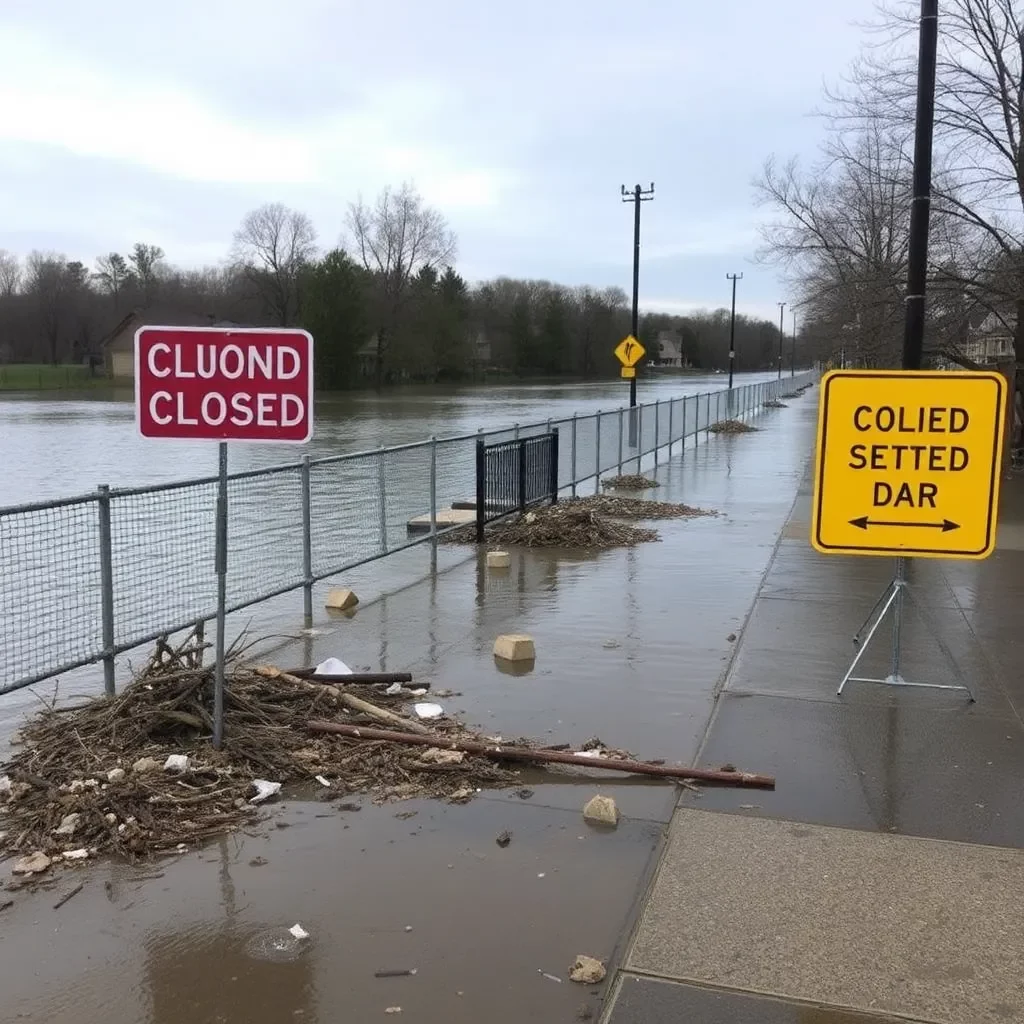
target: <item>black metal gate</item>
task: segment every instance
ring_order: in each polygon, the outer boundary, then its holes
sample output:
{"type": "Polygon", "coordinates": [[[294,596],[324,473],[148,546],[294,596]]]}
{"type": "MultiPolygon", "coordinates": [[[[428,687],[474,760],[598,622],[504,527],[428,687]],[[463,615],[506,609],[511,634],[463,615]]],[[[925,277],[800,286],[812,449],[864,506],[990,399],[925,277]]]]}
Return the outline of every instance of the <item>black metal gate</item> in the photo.
{"type": "Polygon", "coordinates": [[[481,439],[476,442],[476,522],[478,543],[483,541],[485,524],[517,511],[524,511],[528,506],[548,500],[553,504],[557,501],[558,483],[558,429],[545,434],[488,445],[481,439]]]}

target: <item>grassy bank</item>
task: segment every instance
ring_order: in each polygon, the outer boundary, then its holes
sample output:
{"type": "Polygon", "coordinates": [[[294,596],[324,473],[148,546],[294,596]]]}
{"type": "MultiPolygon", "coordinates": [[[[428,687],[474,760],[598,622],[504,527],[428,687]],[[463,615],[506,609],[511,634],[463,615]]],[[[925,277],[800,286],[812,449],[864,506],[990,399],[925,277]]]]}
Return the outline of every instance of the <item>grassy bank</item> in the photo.
{"type": "Polygon", "coordinates": [[[72,389],[76,390],[100,386],[110,386],[110,382],[99,369],[95,375],[91,375],[87,367],[78,365],[18,364],[2,364],[0,368],[0,391],[39,391],[72,389]]]}

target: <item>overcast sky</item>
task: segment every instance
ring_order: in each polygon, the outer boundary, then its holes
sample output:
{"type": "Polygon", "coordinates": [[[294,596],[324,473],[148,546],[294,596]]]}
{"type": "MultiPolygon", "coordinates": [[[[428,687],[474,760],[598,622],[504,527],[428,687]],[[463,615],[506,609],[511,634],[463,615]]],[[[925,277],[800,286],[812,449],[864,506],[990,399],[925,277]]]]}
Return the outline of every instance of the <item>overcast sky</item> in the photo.
{"type": "Polygon", "coordinates": [[[655,182],[656,199],[643,207],[642,306],[673,311],[728,302],[727,271],[741,272],[739,309],[772,314],[783,292],[771,270],[752,264],[759,216],[750,184],[768,154],[813,156],[823,126],[809,114],[819,102],[823,81],[835,81],[857,51],[872,0],[638,0],[516,0],[182,0],[160,5],[130,0],[0,0],[0,249],[56,249],[85,262],[139,240],[162,245],[173,264],[220,263],[244,212],[266,201],[281,201],[311,214],[324,247],[339,242],[347,202],[408,178],[448,217],[459,238],[459,270],[472,281],[504,274],[631,289],[631,208],[620,203],[619,186],[655,182]]]}

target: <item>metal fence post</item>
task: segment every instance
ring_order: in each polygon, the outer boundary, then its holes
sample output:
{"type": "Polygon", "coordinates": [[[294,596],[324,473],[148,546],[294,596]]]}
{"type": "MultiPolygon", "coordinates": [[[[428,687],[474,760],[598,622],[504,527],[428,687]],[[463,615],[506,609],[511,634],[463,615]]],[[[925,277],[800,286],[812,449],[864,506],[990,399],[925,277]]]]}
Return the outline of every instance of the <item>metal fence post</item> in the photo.
{"type": "Polygon", "coordinates": [[[380,446],[378,453],[378,480],[379,502],[380,532],[380,544],[382,552],[388,552],[388,546],[386,508],[386,497],[384,463],[385,446],[380,446]]]}
{"type": "Polygon", "coordinates": [[[518,508],[520,512],[525,511],[526,505],[526,441],[519,441],[517,447],[518,502],[518,508]]]}
{"type": "Polygon", "coordinates": [[[548,431],[551,437],[551,457],[549,486],[551,497],[551,504],[555,504],[558,500],[559,480],[558,465],[559,453],[559,432],[557,428],[552,431],[548,431]]]}
{"type": "Polygon", "coordinates": [[[573,412],[571,427],[571,443],[570,464],[571,474],[571,489],[572,497],[576,498],[577,492],[577,482],[576,478],[577,470],[577,413],[573,412]]]}
{"type": "Polygon", "coordinates": [[[478,544],[483,543],[486,514],[486,447],[484,438],[480,436],[476,441],[476,540],[478,544]]]}
{"type": "Polygon", "coordinates": [[[513,426],[513,436],[514,440],[518,440],[520,435],[520,425],[517,421],[513,426]]]}
{"type": "Polygon", "coordinates": [[[631,411],[636,413],[637,417],[637,443],[636,447],[637,453],[637,473],[641,473],[641,463],[644,452],[643,447],[643,415],[644,405],[641,404],[631,411]]]}
{"type": "Polygon", "coordinates": [[[114,629],[113,573],[110,503],[109,485],[103,484],[98,487],[99,496],[98,500],[99,540],[101,591],[101,612],[103,653],[104,692],[107,697],[115,696],[114,629]]]}
{"type": "MultiPolygon", "coordinates": [[[[598,411],[595,418],[596,427],[595,434],[595,494],[600,493],[600,476],[601,472],[600,449],[600,427],[601,413],[598,411]]],[[[621,406],[620,408],[620,459],[621,457],[621,406]]]]}
{"type": "Polygon", "coordinates": [[[430,435],[430,477],[429,481],[430,503],[431,564],[431,571],[436,573],[437,557],[437,444],[436,435],[430,435]]]}
{"type": "Polygon", "coordinates": [[[302,527],[303,589],[303,604],[304,624],[307,629],[311,627],[313,618],[312,599],[313,573],[312,569],[311,506],[311,478],[310,455],[303,455],[301,466],[301,505],[302,527]]]}
{"type": "Polygon", "coordinates": [[[654,412],[655,412],[654,435],[654,462],[656,468],[658,464],[659,430],[660,420],[660,398],[655,403],[654,412]]]}
{"type": "Polygon", "coordinates": [[[671,461],[674,430],[674,399],[669,399],[669,438],[668,451],[669,461],[671,461]]]}
{"type": "Polygon", "coordinates": [[[621,405],[618,411],[618,473],[621,477],[623,468],[623,440],[624,426],[623,419],[624,411],[621,405]]]}

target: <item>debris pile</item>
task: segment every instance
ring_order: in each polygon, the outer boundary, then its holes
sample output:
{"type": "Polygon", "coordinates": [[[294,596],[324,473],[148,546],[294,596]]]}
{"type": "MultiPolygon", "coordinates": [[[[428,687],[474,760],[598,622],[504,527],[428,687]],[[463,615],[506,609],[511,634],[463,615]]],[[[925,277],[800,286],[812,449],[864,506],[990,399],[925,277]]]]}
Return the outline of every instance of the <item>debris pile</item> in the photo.
{"type": "Polygon", "coordinates": [[[784,402],[772,399],[764,402],[763,407],[767,409],[771,409],[788,408],[787,404],[784,402]]]}
{"type": "MultiPolygon", "coordinates": [[[[714,512],[685,505],[609,495],[596,495],[588,497],[571,499],[534,509],[511,519],[489,524],[486,530],[487,541],[510,545],[600,550],[659,540],[657,532],[648,528],[635,526],[622,520],[651,520],[713,516],[714,512]]],[[[452,543],[476,543],[475,527],[466,527],[445,534],[444,541],[452,543]]]]}
{"type": "MultiPolygon", "coordinates": [[[[418,698],[408,689],[387,693],[383,684],[330,686],[302,680],[274,669],[242,666],[238,649],[232,651],[225,682],[225,739],[220,752],[211,747],[214,669],[201,661],[203,646],[193,634],[177,649],[162,641],[139,676],[112,700],[98,699],[72,708],[48,708],[26,722],[18,752],[0,768],[0,853],[36,854],[50,858],[72,859],[114,852],[130,859],[195,843],[231,829],[260,813],[259,801],[275,795],[281,783],[314,783],[327,799],[368,792],[377,802],[421,796],[449,797],[479,788],[509,786],[517,773],[489,759],[471,755],[438,757],[421,748],[308,733],[307,722],[315,718],[356,725],[383,720],[412,732],[429,730],[403,709],[418,698]]],[[[477,738],[457,721],[440,716],[431,721],[429,733],[446,739],[477,738]]]]}
{"type": "Polygon", "coordinates": [[[607,488],[637,491],[654,488],[661,486],[657,480],[645,477],[641,473],[620,475],[602,481],[602,487],[607,488]]]}
{"type": "Polygon", "coordinates": [[[740,434],[745,433],[754,432],[758,429],[737,419],[728,419],[712,424],[709,428],[710,431],[717,434],[740,434]]]}

